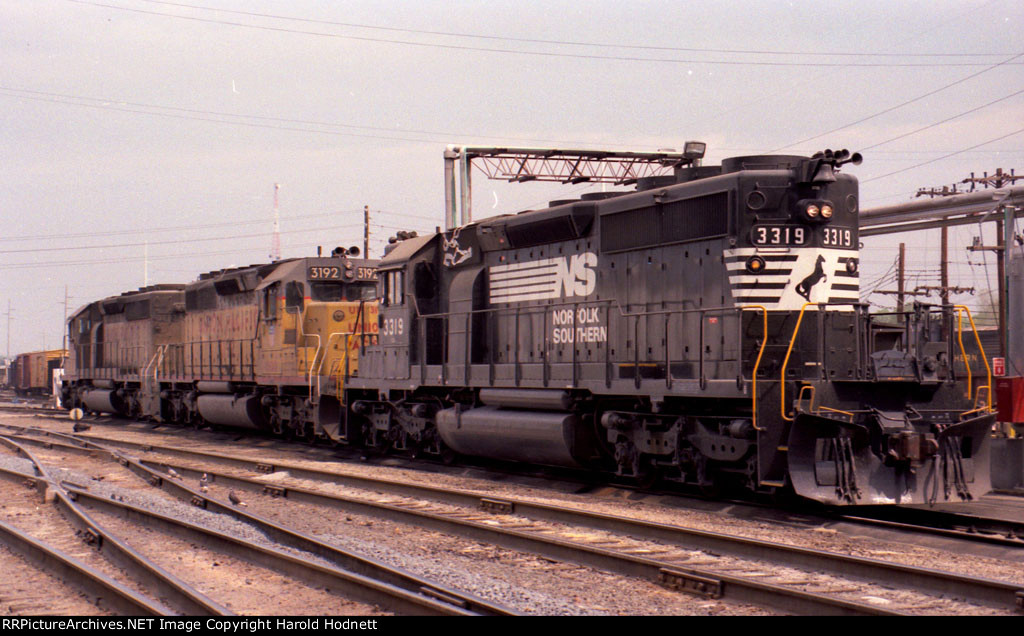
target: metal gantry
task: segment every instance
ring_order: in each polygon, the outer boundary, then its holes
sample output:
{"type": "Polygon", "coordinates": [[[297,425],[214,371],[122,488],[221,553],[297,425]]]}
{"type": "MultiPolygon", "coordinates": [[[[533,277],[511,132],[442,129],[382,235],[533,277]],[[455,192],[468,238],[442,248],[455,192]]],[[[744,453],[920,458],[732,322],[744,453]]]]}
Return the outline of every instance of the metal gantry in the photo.
{"type": "Polygon", "coordinates": [[[673,175],[677,169],[698,165],[705,152],[705,143],[685,142],[683,153],[670,150],[651,152],[615,151],[608,150],[501,147],[448,146],[444,154],[445,166],[446,224],[448,229],[472,222],[472,204],[471,169],[473,165],[488,178],[513,182],[544,181],[568,184],[589,183],[604,183],[616,185],[631,185],[644,178],[673,175]],[[459,181],[459,194],[456,198],[456,181],[459,181]]]}

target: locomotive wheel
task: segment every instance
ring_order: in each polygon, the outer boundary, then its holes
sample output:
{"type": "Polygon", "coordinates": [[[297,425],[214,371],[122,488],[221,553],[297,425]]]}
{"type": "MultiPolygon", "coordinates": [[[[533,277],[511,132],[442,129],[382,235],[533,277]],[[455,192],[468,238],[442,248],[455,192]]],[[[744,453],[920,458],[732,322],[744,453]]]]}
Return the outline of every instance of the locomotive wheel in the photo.
{"type": "Polygon", "coordinates": [[[658,472],[651,469],[643,471],[636,479],[637,485],[641,490],[652,490],[660,480],[660,476],[658,472]]]}
{"type": "Polygon", "coordinates": [[[722,492],[722,487],[714,478],[713,474],[709,475],[707,459],[702,455],[698,455],[696,463],[697,467],[698,490],[704,496],[708,498],[716,499],[720,497],[722,492]]]}
{"type": "Polygon", "coordinates": [[[710,483],[708,484],[702,484],[698,485],[699,492],[705,497],[711,499],[716,499],[720,498],[722,491],[721,485],[714,483],[710,483]]]}

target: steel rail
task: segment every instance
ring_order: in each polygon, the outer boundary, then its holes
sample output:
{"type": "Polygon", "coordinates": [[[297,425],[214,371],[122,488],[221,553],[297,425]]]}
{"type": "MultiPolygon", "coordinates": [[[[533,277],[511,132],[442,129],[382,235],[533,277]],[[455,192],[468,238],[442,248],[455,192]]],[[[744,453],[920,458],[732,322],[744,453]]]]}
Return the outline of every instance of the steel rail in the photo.
{"type": "MultiPolygon", "coordinates": [[[[762,558],[768,553],[776,563],[820,571],[829,571],[873,581],[884,580],[913,589],[943,594],[953,594],[979,604],[1002,608],[1021,608],[1022,586],[1011,583],[870,559],[815,550],[743,537],[719,534],[675,525],[663,524],[519,500],[504,499],[498,507],[506,505],[520,514],[533,518],[628,534],[689,548],[712,550],[743,558],[762,558]]],[[[287,471],[295,478],[334,483],[398,495],[432,499],[439,502],[470,507],[490,505],[493,500],[476,493],[313,469],[282,463],[272,465],[238,456],[146,445],[150,450],[196,457],[208,461],[220,461],[255,472],[287,471]]],[[[221,483],[249,489],[267,489],[268,483],[255,479],[248,479],[208,470],[201,471],[182,465],[141,459],[143,464],[158,468],[171,466],[181,474],[197,477],[204,471],[221,483]]],[[[270,493],[299,501],[330,505],[330,496],[298,488],[270,486],[270,493]]],[[[946,536],[975,540],[986,536],[949,531],[946,536]]],[[[1000,544],[998,536],[981,539],[1000,544]]],[[[1007,539],[1002,544],[1020,546],[1020,541],[1011,542],[1007,539]]],[[[52,433],[61,437],[75,437],[52,433]]]]}
{"type": "Polygon", "coordinates": [[[894,510],[888,513],[872,511],[868,513],[854,514],[839,514],[836,518],[840,520],[860,524],[891,528],[899,530],[909,530],[941,536],[1020,549],[1024,548],[1024,524],[1012,521],[940,511],[909,510],[894,510]],[[914,515],[932,519],[921,522],[911,520],[914,515]],[[957,525],[966,529],[956,529],[957,525]],[[995,526],[1002,530],[993,530],[995,526]]]}
{"type": "Polygon", "coordinates": [[[156,601],[138,593],[94,568],[7,523],[0,521],[0,542],[13,551],[43,570],[56,576],[83,593],[99,607],[121,615],[140,616],[163,616],[172,615],[173,611],[156,601]]]}
{"type": "MultiPolygon", "coordinates": [[[[393,505],[337,496],[321,499],[319,493],[290,488],[277,490],[297,501],[304,497],[337,506],[356,513],[378,516],[471,539],[622,575],[646,579],[683,591],[805,615],[904,615],[900,612],[865,603],[854,602],[714,571],[683,567],[675,563],[666,562],[508,528],[498,528],[490,524],[393,505]]],[[[228,510],[240,518],[256,516],[224,505],[211,498],[204,498],[211,504],[228,510]]],[[[162,484],[171,484],[180,492],[192,492],[176,480],[160,477],[162,484]]],[[[182,467],[183,473],[194,477],[206,472],[182,467]]],[[[97,498],[107,506],[119,503],[97,498]]]]}
{"type": "Polygon", "coordinates": [[[51,415],[55,417],[67,416],[68,411],[41,406],[6,404],[0,405],[0,411],[51,415]]]}
{"type": "MultiPolygon", "coordinates": [[[[519,500],[488,498],[476,493],[313,469],[282,463],[271,465],[239,456],[144,445],[156,452],[172,451],[204,460],[220,461],[256,472],[288,471],[295,478],[322,481],[398,495],[425,498],[449,504],[507,511],[538,519],[621,533],[656,541],[663,541],[682,547],[720,552],[743,558],[764,559],[767,553],[775,563],[818,571],[827,571],[871,581],[885,581],[917,590],[940,594],[951,594],[979,604],[1006,609],[1022,609],[1024,587],[1013,583],[846,555],[672,525],[519,500]]],[[[225,484],[304,502],[339,507],[349,506],[349,499],[300,488],[274,486],[258,479],[251,479],[154,460],[141,460],[142,464],[158,468],[172,467],[180,474],[197,478],[205,471],[215,483],[225,484]]],[[[76,439],[72,436],[52,433],[57,436],[76,439]]],[[[370,508],[363,511],[373,514],[375,509],[370,508]]],[[[964,537],[965,533],[950,536],[964,537]]],[[[985,535],[966,535],[971,538],[985,535]]]]}
{"type": "MultiPolygon", "coordinates": [[[[535,519],[619,533],[646,540],[665,542],[680,548],[706,550],[736,557],[763,560],[767,558],[778,564],[815,571],[825,571],[870,582],[882,581],[916,590],[939,594],[952,594],[978,604],[1005,609],[1021,609],[1024,586],[1002,581],[970,576],[749,538],[565,507],[504,498],[496,499],[474,493],[363,477],[349,477],[344,480],[346,485],[407,496],[424,497],[446,503],[523,516],[535,519]]],[[[299,502],[349,509],[353,499],[302,488],[272,485],[257,478],[245,478],[213,471],[201,471],[187,466],[144,460],[144,465],[172,467],[180,474],[197,478],[205,472],[214,483],[255,491],[299,502]]]]}
{"type": "Polygon", "coordinates": [[[10,439],[0,436],[0,443],[12,449],[30,461],[36,474],[42,477],[46,487],[53,493],[55,502],[65,513],[66,518],[83,536],[90,537],[94,546],[109,560],[126,571],[145,587],[154,590],[184,613],[192,615],[233,615],[231,611],[217,603],[182,580],[148,559],[115,534],[105,529],[77,505],[62,484],[51,476],[45,466],[27,449],[10,439]]]}
{"type": "MultiPolygon", "coordinates": [[[[280,543],[318,556],[349,572],[416,594],[444,600],[448,604],[464,609],[473,614],[490,615],[514,615],[519,614],[508,608],[422,578],[404,570],[321,541],[310,535],[288,528],[254,513],[246,512],[189,487],[161,472],[148,467],[144,463],[111,450],[91,441],[51,431],[50,435],[81,444],[61,444],[25,437],[18,440],[48,447],[58,446],[64,450],[106,455],[151,484],[195,506],[228,515],[255,526],[280,543]]],[[[185,472],[199,477],[202,473],[182,468],[185,472]]]]}
{"type": "Polygon", "coordinates": [[[310,558],[295,555],[274,547],[261,545],[232,535],[120,501],[115,501],[91,493],[86,489],[68,484],[65,488],[73,498],[91,507],[118,514],[128,519],[175,535],[187,540],[200,541],[206,546],[242,560],[275,570],[304,581],[308,584],[343,591],[346,597],[369,603],[382,605],[397,612],[415,615],[475,615],[447,599],[433,598],[424,594],[416,594],[404,589],[330,565],[320,565],[310,558]]]}
{"type": "MultiPolygon", "coordinates": [[[[845,601],[824,595],[810,593],[708,570],[685,568],[675,564],[507,528],[502,528],[470,519],[336,495],[325,495],[311,490],[274,486],[259,481],[208,473],[215,483],[261,488],[266,492],[294,501],[328,506],[360,514],[368,514],[394,521],[399,521],[516,550],[529,552],[562,561],[571,562],[622,575],[643,578],[686,591],[803,614],[838,615],[896,615],[901,614],[870,605],[845,601]]],[[[182,474],[197,477],[204,471],[181,467],[182,474]]],[[[478,503],[482,500],[478,495],[474,500],[478,503]]]]}

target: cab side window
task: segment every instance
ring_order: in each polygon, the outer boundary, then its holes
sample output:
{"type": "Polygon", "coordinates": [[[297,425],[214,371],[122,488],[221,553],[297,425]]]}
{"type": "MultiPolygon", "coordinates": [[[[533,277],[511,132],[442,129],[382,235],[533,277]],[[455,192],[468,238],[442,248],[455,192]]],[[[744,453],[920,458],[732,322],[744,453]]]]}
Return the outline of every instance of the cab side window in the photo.
{"type": "Polygon", "coordinates": [[[304,308],[305,286],[302,282],[293,281],[286,284],[286,311],[293,313],[299,312],[304,308]]]}
{"type": "Polygon", "coordinates": [[[387,305],[400,305],[404,303],[404,270],[394,270],[386,273],[385,282],[385,300],[387,305]]]}
{"type": "Polygon", "coordinates": [[[276,320],[278,311],[278,299],[280,291],[280,283],[275,283],[264,290],[264,315],[267,320],[276,320]]]}

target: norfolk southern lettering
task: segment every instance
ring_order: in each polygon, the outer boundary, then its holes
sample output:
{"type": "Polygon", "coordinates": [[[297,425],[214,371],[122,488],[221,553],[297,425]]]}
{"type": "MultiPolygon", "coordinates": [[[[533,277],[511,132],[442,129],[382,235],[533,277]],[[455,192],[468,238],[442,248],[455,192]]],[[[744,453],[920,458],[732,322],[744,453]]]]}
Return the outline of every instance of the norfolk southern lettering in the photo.
{"type": "Polygon", "coordinates": [[[552,335],[552,342],[556,345],[565,344],[595,342],[606,342],[608,338],[607,327],[600,324],[602,317],[599,307],[582,307],[576,310],[571,309],[557,309],[552,312],[551,321],[553,326],[552,335]]]}

